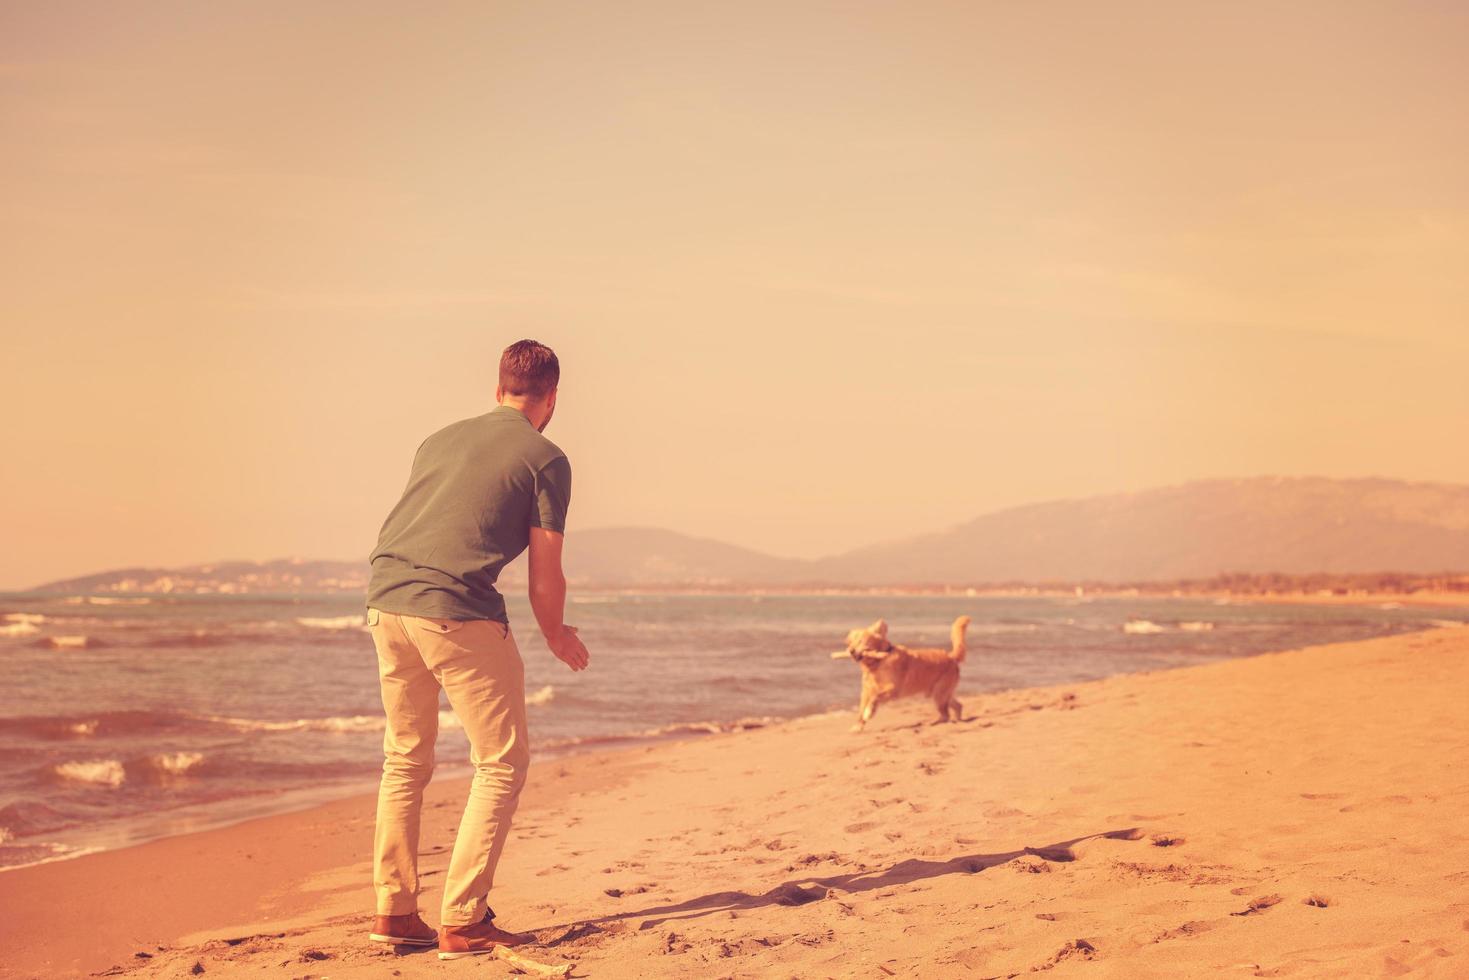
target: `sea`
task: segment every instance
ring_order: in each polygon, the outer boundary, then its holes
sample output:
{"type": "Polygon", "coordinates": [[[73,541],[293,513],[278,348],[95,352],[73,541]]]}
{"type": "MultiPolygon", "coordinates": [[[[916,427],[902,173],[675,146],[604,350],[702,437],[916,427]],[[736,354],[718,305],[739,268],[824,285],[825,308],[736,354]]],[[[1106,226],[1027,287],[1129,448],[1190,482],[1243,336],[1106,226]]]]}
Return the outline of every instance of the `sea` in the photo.
{"type": "MultiPolygon", "coordinates": [[[[374,789],[381,762],[382,719],[373,650],[359,597],[0,594],[0,651],[8,677],[0,692],[0,869],[10,869],[222,825],[374,789]]],[[[1069,683],[1469,622],[1469,608],[1247,603],[1203,598],[1029,597],[887,594],[596,594],[574,595],[566,613],[592,652],[591,668],[575,675],[546,651],[524,598],[510,597],[510,615],[525,660],[531,736],[536,757],[759,727],[796,716],[853,711],[860,683],[856,665],[831,659],[848,630],[885,617],[896,643],[947,646],[951,621],[961,613],[974,617],[960,694],[1069,683]]],[[[466,738],[445,701],[437,754],[440,775],[468,772],[466,738]]],[[[830,722],[845,729],[849,719],[834,714],[830,722]]]]}

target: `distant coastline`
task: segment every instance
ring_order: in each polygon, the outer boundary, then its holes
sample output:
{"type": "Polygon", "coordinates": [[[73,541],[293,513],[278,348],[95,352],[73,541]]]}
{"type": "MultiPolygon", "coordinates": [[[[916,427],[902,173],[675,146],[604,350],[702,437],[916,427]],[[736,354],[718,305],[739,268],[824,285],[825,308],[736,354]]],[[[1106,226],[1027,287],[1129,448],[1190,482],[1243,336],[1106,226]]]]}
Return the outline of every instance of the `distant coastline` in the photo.
{"type": "MultiPolygon", "coordinates": [[[[861,585],[816,582],[694,581],[686,582],[608,583],[572,578],[572,585],[583,594],[778,595],[887,595],[1090,598],[1171,597],[1225,601],[1346,603],[1397,602],[1426,605],[1469,605],[1469,572],[1448,572],[1431,574],[1382,572],[1374,573],[1253,574],[1233,573],[1204,578],[1132,582],[1066,581],[957,584],[928,583],[861,585]]],[[[274,562],[233,562],[171,570],[126,569],[56,582],[6,594],[59,594],[110,601],[163,596],[232,596],[266,598],[350,595],[366,591],[366,568],[360,563],[283,560],[274,562]]],[[[520,584],[512,577],[507,586],[520,584]]]]}

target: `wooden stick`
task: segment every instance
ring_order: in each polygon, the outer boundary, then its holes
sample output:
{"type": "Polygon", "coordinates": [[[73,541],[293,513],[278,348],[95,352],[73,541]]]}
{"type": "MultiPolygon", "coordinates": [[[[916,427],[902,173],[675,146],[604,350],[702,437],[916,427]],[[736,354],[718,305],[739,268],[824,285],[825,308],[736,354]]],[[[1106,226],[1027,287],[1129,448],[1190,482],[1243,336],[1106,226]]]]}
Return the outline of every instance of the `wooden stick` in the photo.
{"type": "Polygon", "coordinates": [[[537,962],[514,952],[510,947],[500,945],[495,948],[495,955],[511,965],[524,971],[550,977],[566,977],[570,972],[573,964],[565,963],[554,966],[537,962]]]}

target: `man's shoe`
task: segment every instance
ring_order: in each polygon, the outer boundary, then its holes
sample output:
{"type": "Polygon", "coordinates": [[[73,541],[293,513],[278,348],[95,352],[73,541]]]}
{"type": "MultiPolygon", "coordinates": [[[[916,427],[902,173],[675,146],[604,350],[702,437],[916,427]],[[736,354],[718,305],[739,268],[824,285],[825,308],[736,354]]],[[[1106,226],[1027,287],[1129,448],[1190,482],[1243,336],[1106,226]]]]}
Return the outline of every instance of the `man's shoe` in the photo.
{"type": "Polygon", "coordinates": [[[494,914],[492,910],[487,910],[485,916],[477,923],[459,927],[445,926],[438,940],[439,951],[438,956],[440,960],[451,960],[478,955],[491,954],[498,946],[515,947],[534,942],[535,936],[528,934],[516,934],[501,929],[493,924],[494,914]]]}
{"type": "Polygon", "coordinates": [[[426,947],[435,945],[439,939],[438,934],[421,919],[417,913],[403,915],[376,915],[369,938],[373,941],[388,944],[426,947]]]}

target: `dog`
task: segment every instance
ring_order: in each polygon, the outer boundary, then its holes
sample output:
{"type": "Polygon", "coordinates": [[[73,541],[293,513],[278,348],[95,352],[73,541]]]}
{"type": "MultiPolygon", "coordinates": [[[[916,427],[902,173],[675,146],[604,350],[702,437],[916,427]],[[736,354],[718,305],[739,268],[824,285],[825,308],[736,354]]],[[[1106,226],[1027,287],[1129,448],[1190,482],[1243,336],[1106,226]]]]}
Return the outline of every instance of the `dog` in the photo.
{"type": "Polygon", "coordinates": [[[847,634],[847,649],[830,654],[833,659],[851,658],[862,667],[862,683],[858,721],[851,730],[860,732],[881,703],[914,695],[927,695],[933,699],[939,713],[935,724],[962,719],[962,704],[953,697],[959,682],[960,668],[967,654],[966,633],[971,617],[961,615],[951,626],[951,649],[912,649],[892,643],[887,639],[888,625],[881,618],[869,627],[854,629],[847,634]]]}

